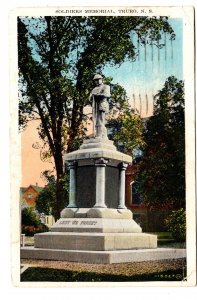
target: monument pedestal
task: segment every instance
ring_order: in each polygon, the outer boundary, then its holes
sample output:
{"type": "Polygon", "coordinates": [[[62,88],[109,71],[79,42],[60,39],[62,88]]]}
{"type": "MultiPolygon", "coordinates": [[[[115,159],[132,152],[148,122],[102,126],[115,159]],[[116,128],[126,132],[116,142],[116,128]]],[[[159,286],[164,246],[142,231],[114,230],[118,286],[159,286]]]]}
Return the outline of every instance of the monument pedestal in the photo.
{"type": "MultiPolygon", "coordinates": [[[[36,234],[34,237],[34,248],[21,248],[21,258],[50,259],[63,260],[92,263],[114,263],[155,259],[167,258],[172,251],[171,249],[157,249],[157,236],[155,235],[142,233],[142,229],[133,219],[132,212],[125,207],[125,171],[128,164],[132,161],[131,157],[117,151],[112,141],[96,138],[84,142],[80,149],[71,153],[65,155],[65,160],[70,170],[69,206],[61,212],[61,217],[51,229],[51,232],[36,234]]],[[[175,257],[182,257],[183,252],[173,252],[175,257]]]]}
{"type": "Polygon", "coordinates": [[[128,164],[132,162],[132,158],[129,156],[117,151],[112,141],[99,138],[97,138],[84,141],[79,150],[69,153],[65,155],[65,160],[70,171],[70,183],[69,208],[111,208],[118,209],[116,208],[125,209],[125,171],[128,164]]]}
{"type": "Polygon", "coordinates": [[[71,210],[75,213],[74,217],[60,218],[52,228],[51,232],[38,234],[35,237],[35,247],[38,248],[59,249],[74,250],[99,251],[116,250],[155,248],[157,247],[157,237],[154,235],[141,233],[141,229],[131,217],[132,213],[126,209],[121,212],[119,210],[111,209],[97,209],[83,209],[83,218],[79,208],[79,210],[67,209],[61,213],[64,214],[71,215],[71,210]],[[78,213],[81,217],[77,217],[78,213]]]}

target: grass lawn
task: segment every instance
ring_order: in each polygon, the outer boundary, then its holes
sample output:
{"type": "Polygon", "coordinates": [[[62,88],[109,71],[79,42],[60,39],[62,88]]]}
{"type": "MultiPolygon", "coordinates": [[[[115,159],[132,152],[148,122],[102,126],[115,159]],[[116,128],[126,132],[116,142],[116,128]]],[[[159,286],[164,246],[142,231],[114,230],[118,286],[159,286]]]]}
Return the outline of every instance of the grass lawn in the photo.
{"type": "Polygon", "coordinates": [[[186,248],[186,243],[184,242],[178,242],[174,240],[171,233],[169,232],[155,232],[157,233],[153,233],[157,235],[158,239],[158,247],[173,248],[186,248]]]}
{"type": "Polygon", "coordinates": [[[161,272],[155,272],[144,274],[135,275],[129,276],[124,275],[102,274],[91,272],[83,272],[73,271],[58,269],[45,268],[37,267],[29,267],[25,272],[21,274],[21,282],[39,281],[64,282],[135,282],[142,281],[140,282],[151,281],[179,281],[183,280],[186,275],[182,269],[173,270],[169,270],[161,272]]]}

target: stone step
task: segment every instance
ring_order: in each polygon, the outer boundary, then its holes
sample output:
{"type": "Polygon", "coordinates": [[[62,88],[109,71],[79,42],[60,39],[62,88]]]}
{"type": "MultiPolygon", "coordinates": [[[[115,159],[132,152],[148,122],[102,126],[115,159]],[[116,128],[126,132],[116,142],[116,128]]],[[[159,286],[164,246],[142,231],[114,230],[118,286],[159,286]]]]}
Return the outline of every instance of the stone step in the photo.
{"type": "Polygon", "coordinates": [[[106,251],[82,251],[64,250],[40,249],[32,247],[23,247],[21,250],[21,258],[26,259],[38,259],[77,262],[93,264],[110,264],[115,263],[136,262],[151,261],[171,259],[186,258],[186,250],[184,249],[159,248],[155,249],[130,250],[106,251]]]}
{"type": "Polygon", "coordinates": [[[152,249],[157,247],[157,237],[156,235],[141,233],[101,233],[79,232],[81,233],[73,232],[47,232],[34,235],[34,244],[35,248],[74,250],[102,251],[111,250],[141,249],[152,249]]]}

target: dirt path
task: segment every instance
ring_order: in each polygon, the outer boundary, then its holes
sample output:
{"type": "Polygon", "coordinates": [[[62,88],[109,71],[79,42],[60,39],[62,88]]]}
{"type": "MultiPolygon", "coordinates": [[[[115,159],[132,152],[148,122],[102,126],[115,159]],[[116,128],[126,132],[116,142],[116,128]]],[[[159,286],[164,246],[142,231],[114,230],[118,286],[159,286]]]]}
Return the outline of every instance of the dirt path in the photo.
{"type": "Polygon", "coordinates": [[[62,269],[66,270],[91,272],[108,274],[125,275],[129,276],[133,275],[150,273],[159,272],[163,272],[169,270],[186,269],[186,264],[185,259],[178,259],[170,260],[143,262],[112,264],[90,264],[78,263],[62,261],[51,261],[22,259],[21,262],[22,266],[27,264],[31,266],[42,267],[47,268],[62,269]]]}

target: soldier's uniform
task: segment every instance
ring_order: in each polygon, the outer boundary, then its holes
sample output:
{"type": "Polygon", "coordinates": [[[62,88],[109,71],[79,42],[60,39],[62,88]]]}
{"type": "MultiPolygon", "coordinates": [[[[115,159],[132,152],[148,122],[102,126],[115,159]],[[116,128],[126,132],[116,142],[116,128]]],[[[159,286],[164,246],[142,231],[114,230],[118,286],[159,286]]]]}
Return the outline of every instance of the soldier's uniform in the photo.
{"type": "MultiPolygon", "coordinates": [[[[93,114],[94,132],[97,138],[98,137],[107,138],[107,131],[105,125],[105,116],[109,111],[109,105],[108,100],[110,97],[110,86],[109,86],[102,83],[101,84],[95,87],[94,88],[91,93],[92,102],[93,114]]],[[[102,75],[97,74],[96,76],[95,74],[94,80],[97,80],[102,79],[102,75]]]]}
{"type": "Polygon", "coordinates": [[[94,88],[92,91],[92,95],[94,96],[94,99],[98,106],[98,110],[107,113],[109,112],[109,104],[107,100],[110,96],[110,87],[107,85],[103,84],[99,86],[94,88]]]}

